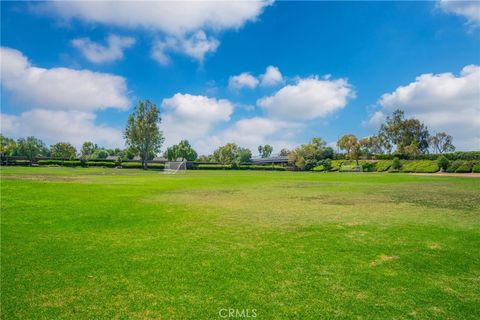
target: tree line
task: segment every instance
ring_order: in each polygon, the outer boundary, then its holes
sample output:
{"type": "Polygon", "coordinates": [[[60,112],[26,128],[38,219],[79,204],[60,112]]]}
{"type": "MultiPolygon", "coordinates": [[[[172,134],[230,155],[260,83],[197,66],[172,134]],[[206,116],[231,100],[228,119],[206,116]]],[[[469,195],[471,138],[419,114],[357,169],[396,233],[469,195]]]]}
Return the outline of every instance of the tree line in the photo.
{"type": "MultiPolygon", "coordinates": [[[[160,111],[154,103],[148,100],[139,102],[135,107],[133,113],[129,115],[124,133],[126,149],[109,149],[101,147],[91,141],[84,142],[79,152],[69,142],[59,142],[48,147],[43,141],[32,136],[16,140],[0,135],[0,154],[11,156],[25,156],[31,161],[37,157],[46,157],[68,159],[78,158],[87,160],[98,159],[105,159],[109,156],[113,156],[128,160],[139,157],[142,163],[142,167],[146,169],[149,161],[158,155],[165,140],[163,133],[159,127],[161,120],[160,111]]],[[[396,110],[384,122],[380,127],[377,134],[359,139],[354,134],[346,134],[339,139],[336,145],[348,159],[359,161],[359,157],[382,154],[406,154],[414,156],[427,153],[431,150],[435,153],[441,154],[455,151],[453,137],[442,131],[431,136],[426,126],[420,120],[413,118],[405,118],[404,111],[396,110]]],[[[205,162],[215,162],[232,165],[250,162],[253,155],[250,149],[241,147],[232,142],[218,148],[210,155],[203,155],[199,156],[187,140],[183,140],[178,143],[167,148],[162,155],[170,161],[183,160],[205,162]]],[[[328,164],[328,159],[336,158],[336,152],[321,137],[313,137],[309,143],[299,146],[293,150],[281,149],[278,155],[288,157],[288,162],[298,170],[309,170],[320,164],[328,164]]],[[[258,155],[263,158],[269,158],[273,152],[273,147],[267,144],[258,146],[258,155]]]]}

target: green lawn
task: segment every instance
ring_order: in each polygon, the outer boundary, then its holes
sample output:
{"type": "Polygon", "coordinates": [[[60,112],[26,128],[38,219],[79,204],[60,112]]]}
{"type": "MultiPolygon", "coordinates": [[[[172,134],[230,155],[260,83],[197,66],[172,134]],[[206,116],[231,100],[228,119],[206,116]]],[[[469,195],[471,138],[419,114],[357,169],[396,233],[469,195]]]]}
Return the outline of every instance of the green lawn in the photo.
{"type": "Polygon", "coordinates": [[[1,319],[113,319],[220,319],[219,310],[228,308],[256,310],[257,319],[480,319],[480,179],[470,178],[416,176],[404,174],[368,174],[219,171],[201,171],[172,175],[149,171],[91,168],[37,168],[5,167],[1,170],[1,319]]]}

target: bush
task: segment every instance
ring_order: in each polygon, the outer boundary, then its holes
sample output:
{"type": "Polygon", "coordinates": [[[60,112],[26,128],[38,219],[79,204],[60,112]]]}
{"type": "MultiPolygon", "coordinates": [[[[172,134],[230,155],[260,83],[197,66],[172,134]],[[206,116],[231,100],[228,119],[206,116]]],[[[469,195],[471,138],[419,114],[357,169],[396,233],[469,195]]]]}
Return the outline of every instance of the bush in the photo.
{"type": "Polygon", "coordinates": [[[198,164],[192,169],[201,170],[229,170],[231,169],[231,165],[213,164],[198,164]]]}
{"type": "Polygon", "coordinates": [[[325,165],[320,165],[313,168],[314,173],[315,172],[323,172],[327,171],[324,166],[325,165]]]}
{"type": "Polygon", "coordinates": [[[240,165],[235,168],[235,169],[242,170],[253,170],[276,171],[284,171],[287,169],[286,168],[281,166],[275,165],[240,165]]]}
{"type": "MultiPolygon", "coordinates": [[[[141,169],[142,167],[142,163],[140,162],[122,162],[121,167],[121,168],[126,169],[141,169]]],[[[163,163],[148,163],[147,166],[148,169],[159,170],[163,170],[165,166],[163,163]]]]}
{"type": "Polygon", "coordinates": [[[474,165],[474,162],[470,161],[464,161],[455,171],[455,173],[471,173],[474,165]]]}
{"type": "Polygon", "coordinates": [[[353,165],[342,165],[342,167],[338,170],[341,172],[362,172],[362,168],[361,166],[353,165]]]}
{"type": "Polygon", "coordinates": [[[476,163],[478,164],[473,165],[472,170],[472,172],[476,173],[480,173],[480,163],[476,163]]]}
{"type": "Polygon", "coordinates": [[[377,163],[372,161],[360,161],[359,163],[362,167],[362,171],[365,172],[374,172],[378,169],[376,169],[377,163]]]}
{"type": "Polygon", "coordinates": [[[340,167],[342,166],[343,162],[346,162],[343,160],[335,160],[331,161],[331,167],[330,171],[339,171],[340,167]]]}
{"type": "Polygon", "coordinates": [[[73,167],[80,166],[82,165],[81,161],[77,160],[66,160],[68,161],[63,161],[63,166],[69,167],[73,167]]]}
{"type": "Polygon", "coordinates": [[[44,166],[42,165],[49,166],[61,166],[63,164],[63,160],[38,160],[37,163],[39,165],[44,166]]]}
{"type": "Polygon", "coordinates": [[[402,163],[401,163],[399,158],[397,157],[395,157],[392,162],[391,169],[396,170],[397,170],[401,169],[402,165],[402,163]]]}
{"type": "Polygon", "coordinates": [[[330,171],[332,167],[331,160],[327,158],[328,159],[323,160],[323,164],[322,164],[324,168],[325,171],[330,171]]]}
{"type": "Polygon", "coordinates": [[[464,164],[464,161],[462,160],[456,160],[452,162],[451,162],[447,169],[448,174],[449,173],[453,173],[456,172],[457,169],[464,164]]]}
{"type": "Polygon", "coordinates": [[[88,161],[87,164],[89,166],[106,167],[111,168],[115,167],[115,162],[105,161],[88,161]]]}
{"type": "Polygon", "coordinates": [[[429,160],[410,160],[408,161],[404,161],[401,171],[404,172],[425,173],[433,173],[438,172],[439,168],[436,162],[437,161],[429,160]]]}
{"type": "Polygon", "coordinates": [[[379,172],[383,172],[389,170],[392,165],[392,161],[390,160],[380,160],[376,162],[376,171],[379,172]]]}
{"type": "Polygon", "coordinates": [[[445,172],[446,171],[448,167],[450,162],[446,157],[442,155],[437,158],[437,164],[440,169],[445,172]]]}

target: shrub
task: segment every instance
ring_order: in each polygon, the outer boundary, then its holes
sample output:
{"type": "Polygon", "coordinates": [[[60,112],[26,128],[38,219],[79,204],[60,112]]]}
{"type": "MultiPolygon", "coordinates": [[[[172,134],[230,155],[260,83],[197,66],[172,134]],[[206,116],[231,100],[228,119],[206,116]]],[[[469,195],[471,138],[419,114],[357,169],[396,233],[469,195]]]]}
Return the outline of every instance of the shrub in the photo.
{"type": "Polygon", "coordinates": [[[395,170],[399,170],[402,166],[402,163],[401,163],[399,158],[397,157],[395,157],[392,162],[391,169],[395,170]]]}
{"type": "Polygon", "coordinates": [[[478,164],[473,165],[472,170],[472,172],[476,173],[480,173],[480,163],[476,163],[478,164]]]}
{"type": "Polygon", "coordinates": [[[442,155],[437,158],[437,164],[440,169],[442,169],[442,171],[446,171],[448,167],[450,162],[446,157],[442,155]]]}
{"type": "Polygon", "coordinates": [[[456,160],[452,162],[451,162],[447,169],[447,170],[448,173],[452,173],[456,172],[456,171],[459,167],[463,165],[464,161],[462,160],[456,160]]]}
{"type": "Polygon", "coordinates": [[[360,161],[360,163],[359,163],[362,167],[362,171],[365,172],[373,172],[377,170],[377,168],[376,170],[377,163],[373,161],[360,161]]]}
{"type": "Polygon", "coordinates": [[[315,172],[325,172],[326,170],[324,166],[325,165],[320,165],[313,168],[314,173],[315,172]]]}
{"type": "Polygon", "coordinates": [[[404,172],[426,173],[434,173],[438,171],[439,169],[438,165],[437,165],[436,161],[430,160],[408,160],[403,163],[401,171],[404,172]]]}
{"type": "Polygon", "coordinates": [[[112,168],[115,167],[115,162],[105,161],[88,161],[87,164],[89,166],[106,167],[112,168]]]}
{"type": "Polygon", "coordinates": [[[362,172],[362,168],[361,166],[353,165],[342,165],[342,167],[338,170],[341,172],[362,172]]]}
{"type": "Polygon", "coordinates": [[[472,171],[473,166],[473,162],[469,161],[463,161],[463,163],[459,166],[458,167],[455,171],[455,173],[471,173],[472,171]]]}
{"type": "Polygon", "coordinates": [[[330,171],[339,171],[340,167],[342,166],[343,162],[346,162],[343,160],[335,160],[331,161],[331,167],[330,171]]]}
{"type": "Polygon", "coordinates": [[[390,160],[380,160],[376,162],[376,171],[379,172],[383,172],[389,170],[392,165],[392,161],[390,160]]]}
{"type": "Polygon", "coordinates": [[[80,166],[82,165],[81,161],[77,160],[66,160],[68,161],[63,161],[63,166],[69,167],[73,167],[80,166]]]}
{"type": "Polygon", "coordinates": [[[244,170],[253,170],[276,171],[284,171],[287,169],[286,168],[281,166],[275,165],[240,165],[235,168],[235,169],[244,170]]]}
{"type": "MultiPolygon", "coordinates": [[[[121,167],[121,168],[126,169],[140,169],[143,167],[142,166],[141,162],[122,162],[121,167]]],[[[163,163],[148,163],[147,166],[148,169],[157,170],[163,170],[165,166],[163,163]]]]}
{"type": "Polygon", "coordinates": [[[227,170],[231,169],[231,165],[215,164],[198,164],[198,165],[194,167],[194,169],[201,170],[227,170]]]}
{"type": "Polygon", "coordinates": [[[38,160],[37,163],[39,165],[44,166],[42,165],[49,166],[61,166],[63,164],[63,160],[38,160]]]}

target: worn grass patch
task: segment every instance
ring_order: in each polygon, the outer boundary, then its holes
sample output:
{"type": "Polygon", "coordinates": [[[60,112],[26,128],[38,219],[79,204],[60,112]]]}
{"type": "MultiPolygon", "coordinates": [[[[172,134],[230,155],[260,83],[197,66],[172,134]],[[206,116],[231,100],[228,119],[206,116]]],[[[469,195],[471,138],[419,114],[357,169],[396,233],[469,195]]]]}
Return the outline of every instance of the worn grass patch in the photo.
{"type": "Polygon", "coordinates": [[[188,172],[184,174],[168,175],[157,172],[95,168],[17,168],[1,168],[1,291],[2,319],[100,319],[121,318],[144,319],[220,319],[218,312],[221,308],[256,309],[258,319],[352,319],[476,319],[480,317],[480,207],[480,179],[464,179],[456,177],[430,177],[399,174],[319,174],[280,172],[188,172]]]}

